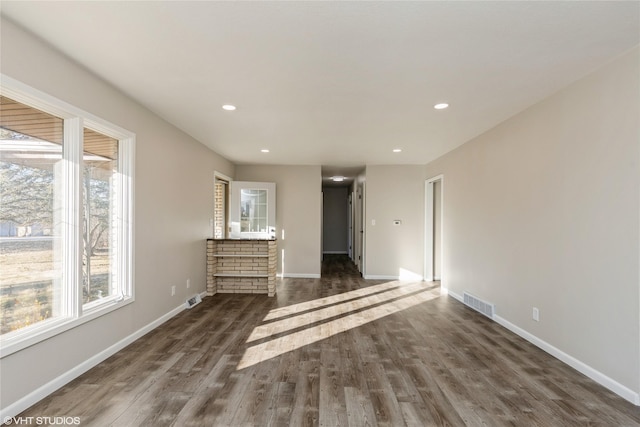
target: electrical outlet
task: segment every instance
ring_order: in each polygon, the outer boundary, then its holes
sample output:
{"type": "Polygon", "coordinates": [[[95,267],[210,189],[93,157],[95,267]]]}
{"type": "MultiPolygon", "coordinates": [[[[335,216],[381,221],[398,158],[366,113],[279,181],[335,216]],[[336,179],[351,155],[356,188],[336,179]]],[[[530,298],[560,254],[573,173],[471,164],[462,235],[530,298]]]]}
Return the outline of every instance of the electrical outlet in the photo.
{"type": "Polygon", "coordinates": [[[177,286],[173,285],[171,287],[171,296],[175,296],[176,291],[176,287],[177,286]]]}
{"type": "Polygon", "coordinates": [[[190,279],[187,279],[186,283],[186,287],[187,289],[190,288],[190,279]]]}
{"type": "Polygon", "coordinates": [[[532,313],[532,317],[534,321],[539,321],[539,309],[535,307],[533,307],[532,313]]]}

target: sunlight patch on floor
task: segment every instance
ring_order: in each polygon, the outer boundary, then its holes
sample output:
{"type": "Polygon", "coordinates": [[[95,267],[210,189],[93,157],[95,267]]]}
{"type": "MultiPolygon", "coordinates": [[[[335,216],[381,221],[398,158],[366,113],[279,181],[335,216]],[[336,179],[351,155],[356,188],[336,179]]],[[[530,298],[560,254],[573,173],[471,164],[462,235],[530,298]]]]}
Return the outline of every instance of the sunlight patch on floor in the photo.
{"type": "Polygon", "coordinates": [[[396,281],[370,286],[352,291],[314,300],[275,309],[271,310],[263,320],[272,320],[298,313],[304,311],[311,310],[353,299],[379,292],[400,287],[403,283],[396,281]]]}
{"type": "MultiPolygon", "coordinates": [[[[394,297],[387,293],[371,297],[377,299],[376,303],[381,304],[361,311],[353,312],[372,305],[372,301],[360,302],[368,298],[356,301],[352,301],[332,307],[330,312],[325,313],[325,319],[341,315],[345,317],[336,318],[317,325],[254,345],[247,349],[237,367],[240,370],[330,337],[360,326],[439,297],[439,289],[434,289],[424,284],[406,284],[398,287],[398,292],[394,292],[394,297]]],[[[298,328],[304,323],[298,323],[298,316],[285,320],[290,329],[298,328]]],[[[264,338],[271,336],[266,329],[260,329],[259,335],[264,338]]],[[[279,326],[278,332],[270,332],[273,334],[286,332],[284,323],[279,326]]],[[[316,322],[323,319],[319,318],[312,321],[316,322]]],[[[352,295],[346,299],[353,299],[352,295]]],[[[250,340],[259,339],[254,337],[250,340]]],[[[341,294],[346,295],[351,293],[341,294]]]]}
{"type": "MultiPolygon", "coordinates": [[[[256,327],[252,332],[247,341],[248,343],[254,341],[285,332],[289,330],[312,324],[318,322],[371,306],[382,303],[391,299],[399,298],[412,292],[417,292],[424,289],[424,285],[420,283],[412,283],[401,286],[397,286],[388,290],[381,294],[377,294],[354,299],[354,294],[348,293],[340,295],[349,295],[345,302],[311,311],[306,311],[297,316],[276,321],[256,327]]],[[[319,307],[329,304],[325,303],[319,307]]]]}

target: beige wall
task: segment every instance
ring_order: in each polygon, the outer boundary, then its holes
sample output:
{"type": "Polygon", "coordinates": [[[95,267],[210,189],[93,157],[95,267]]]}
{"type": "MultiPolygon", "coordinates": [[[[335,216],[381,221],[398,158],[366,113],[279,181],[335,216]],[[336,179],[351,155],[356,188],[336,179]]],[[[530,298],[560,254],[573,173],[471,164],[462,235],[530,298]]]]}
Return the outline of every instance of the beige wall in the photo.
{"type": "Polygon", "coordinates": [[[444,285],[459,296],[465,291],[496,304],[497,315],[505,321],[582,363],[616,383],[613,388],[631,395],[640,391],[640,345],[639,210],[640,202],[639,55],[636,49],[630,53],[428,165],[427,176],[444,175],[444,285]],[[540,308],[540,322],[532,321],[532,307],[540,308]]]}
{"type": "Polygon", "coordinates": [[[184,303],[186,297],[205,290],[205,238],[211,235],[209,222],[213,209],[213,183],[214,169],[233,177],[233,165],[77,65],[3,19],[1,31],[1,53],[2,73],[124,128],[136,133],[135,192],[135,297],[134,303],[33,346],[3,358],[1,364],[0,400],[4,408],[77,366],[184,303]],[[177,285],[176,297],[170,296],[170,285],[177,285]],[[191,288],[186,290],[186,279],[191,279],[191,288]]]}
{"type": "Polygon", "coordinates": [[[279,256],[278,267],[278,274],[283,274],[288,277],[319,277],[321,265],[321,219],[322,183],[320,166],[272,166],[238,165],[236,169],[236,179],[243,181],[276,182],[276,210],[278,249],[279,256]],[[282,239],[282,229],[286,235],[282,239]],[[283,267],[283,250],[284,252],[284,270],[283,267]]]}
{"type": "Polygon", "coordinates": [[[365,233],[365,278],[396,278],[400,276],[407,277],[406,274],[422,277],[424,270],[424,197],[425,175],[424,166],[412,165],[402,166],[366,166],[365,233]],[[401,226],[393,226],[393,220],[401,220],[401,226]],[[375,225],[371,224],[375,219],[375,225]]]}

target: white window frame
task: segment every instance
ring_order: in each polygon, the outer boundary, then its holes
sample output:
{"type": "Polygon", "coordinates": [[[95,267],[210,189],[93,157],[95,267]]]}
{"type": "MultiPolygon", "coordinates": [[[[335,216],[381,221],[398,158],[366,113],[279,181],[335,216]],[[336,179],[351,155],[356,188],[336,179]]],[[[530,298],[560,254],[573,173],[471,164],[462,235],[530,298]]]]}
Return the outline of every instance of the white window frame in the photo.
{"type": "Polygon", "coordinates": [[[229,216],[230,231],[229,236],[232,239],[275,239],[276,233],[276,184],[272,182],[262,182],[232,181],[231,186],[229,216]],[[244,189],[259,190],[267,190],[267,231],[263,232],[242,232],[240,222],[241,191],[244,189]]]}
{"type": "Polygon", "coordinates": [[[64,222],[63,273],[62,314],[57,316],[0,336],[0,358],[4,357],[127,305],[135,301],[134,276],[134,223],[134,188],[135,134],[5,75],[0,73],[0,94],[24,104],[64,119],[63,168],[63,197],[66,208],[64,222]],[[80,166],[83,152],[83,132],[85,127],[118,140],[118,171],[114,191],[117,196],[114,214],[114,222],[117,235],[116,239],[114,271],[115,291],[113,295],[82,305],[82,221],[81,215],[82,193],[82,170],[80,166]]]}

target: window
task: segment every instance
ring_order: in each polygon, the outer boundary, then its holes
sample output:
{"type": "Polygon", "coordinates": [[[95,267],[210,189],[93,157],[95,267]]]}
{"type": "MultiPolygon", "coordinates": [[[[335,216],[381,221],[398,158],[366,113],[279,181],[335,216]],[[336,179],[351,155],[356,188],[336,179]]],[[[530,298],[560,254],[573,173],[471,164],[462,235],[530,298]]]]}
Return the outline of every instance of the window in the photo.
{"type": "Polygon", "coordinates": [[[241,202],[240,231],[243,233],[252,232],[267,233],[267,196],[268,190],[252,189],[241,189],[241,202]]]}
{"type": "Polygon", "coordinates": [[[113,210],[116,194],[114,190],[114,183],[117,178],[118,166],[118,140],[89,129],[84,128],[83,179],[82,230],[83,264],[83,302],[87,303],[110,296],[116,292],[114,278],[112,274],[114,263],[114,245],[117,240],[114,233],[113,210]]]}
{"type": "Polygon", "coordinates": [[[231,238],[249,238],[266,239],[275,238],[276,220],[276,190],[275,183],[257,182],[247,182],[233,181],[231,184],[231,198],[229,211],[231,238]]]}
{"type": "Polygon", "coordinates": [[[61,191],[63,178],[61,167],[63,148],[63,119],[23,105],[5,97],[0,97],[1,117],[0,140],[0,293],[1,321],[0,334],[5,334],[61,315],[60,288],[63,279],[62,258],[62,232],[60,212],[57,208],[62,197],[61,191]]]}
{"type": "Polygon", "coordinates": [[[82,111],[3,76],[0,101],[0,354],[5,356],[133,301],[132,242],[132,202],[134,135],[82,111]]]}

